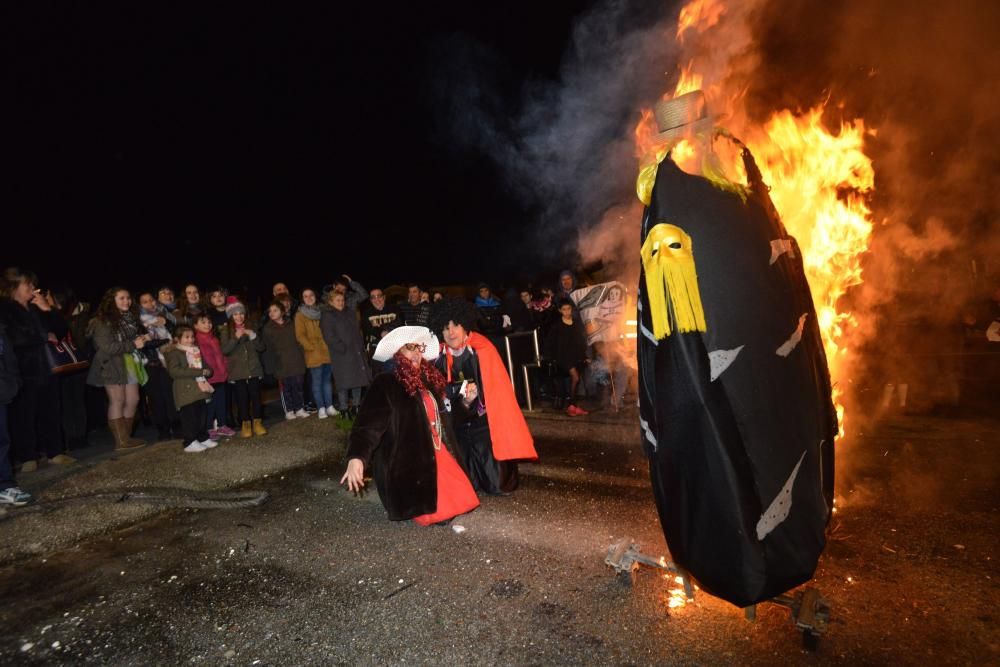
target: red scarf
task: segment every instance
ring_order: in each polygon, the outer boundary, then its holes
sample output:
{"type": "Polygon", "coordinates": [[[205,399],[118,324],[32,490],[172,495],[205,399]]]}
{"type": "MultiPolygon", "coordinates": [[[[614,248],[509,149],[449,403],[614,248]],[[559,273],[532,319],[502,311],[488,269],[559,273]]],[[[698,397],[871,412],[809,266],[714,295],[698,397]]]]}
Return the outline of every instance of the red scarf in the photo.
{"type": "MultiPolygon", "coordinates": [[[[519,406],[505,366],[495,348],[487,338],[476,332],[471,332],[466,342],[478,356],[480,371],[483,384],[483,392],[489,401],[486,412],[494,456],[498,460],[537,460],[538,456],[533,444],[533,439],[519,406]]],[[[450,379],[454,359],[443,344],[442,351],[446,356],[448,375],[450,379]]]]}

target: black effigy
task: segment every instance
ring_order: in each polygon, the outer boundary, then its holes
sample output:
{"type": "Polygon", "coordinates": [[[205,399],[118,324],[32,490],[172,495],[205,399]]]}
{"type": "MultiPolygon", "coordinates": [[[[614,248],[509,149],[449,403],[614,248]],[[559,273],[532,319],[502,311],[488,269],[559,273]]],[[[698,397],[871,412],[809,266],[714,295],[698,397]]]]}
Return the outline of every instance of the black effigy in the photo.
{"type": "Polygon", "coordinates": [[[838,428],[826,359],[801,254],[779,219],[751,155],[743,149],[750,185],[742,194],[718,187],[704,178],[683,173],[668,156],[660,165],[642,225],[644,264],[639,287],[639,323],[640,419],[656,503],[671,557],[708,592],[741,607],[769,599],[811,579],[823,548],[833,500],[834,440],[838,428]],[[656,261],[672,266],[692,259],[697,286],[679,294],[683,281],[658,278],[656,261]],[[662,289],[658,309],[650,304],[651,290],[662,289]],[[687,327],[681,323],[690,303],[704,318],[687,314],[687,327]],[[658,312],[661,319],[659,338],[653,325],[658,312]]]}

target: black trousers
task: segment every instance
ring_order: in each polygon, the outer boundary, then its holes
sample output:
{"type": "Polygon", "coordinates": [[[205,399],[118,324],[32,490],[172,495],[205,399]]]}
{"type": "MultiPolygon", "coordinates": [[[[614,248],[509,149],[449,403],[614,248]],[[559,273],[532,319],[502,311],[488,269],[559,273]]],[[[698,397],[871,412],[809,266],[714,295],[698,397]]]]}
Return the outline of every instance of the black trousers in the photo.
{"type": "Polygon", "coordinates": [[[519,476],[516,462],[498,461],[494,458],[488,423],[485,417],[462,424],[457,424],[455,429],[459,445],[462,449],[470,480],[475,490],[494,495],[511,492],[517,488],[519,481],[519,476]]]}
{"type": "Polygon", "coordinates": [[[206,404],[203,399],[198,401],[181,407],[179,411],[182,430],[183,444],[188,445],[195,441],[203,441],[209,438],[206,427],[206,404]]]}
{"type": "Polygon", "coordinates": [[[54,457],[63,451],[60,432],[60,407],[57,377],[51,376],[41,381],[25,382],[9,408],[9,418],[11,442],[11,458],[16,463],[36,460],[42,456],[54,457]]]}
{"type": "Polygon", "coordinates": [[[260,382],[259,378],[250,378],[246,380],[231,381],[230,386],[233,390],[239,421],[243,422],[262,418],[260,382]]]}
{"type": "Polygon", "coordinates": [[[153,423],[156,427],[159,435],[163,436],[169,434],[171,425],[177,418],[177,411],[173,403],[172,388],[172,380],[165,368],[158,365],[147,365],[149,380],[144,388],[149,400],[151,414],[153,423]]]}

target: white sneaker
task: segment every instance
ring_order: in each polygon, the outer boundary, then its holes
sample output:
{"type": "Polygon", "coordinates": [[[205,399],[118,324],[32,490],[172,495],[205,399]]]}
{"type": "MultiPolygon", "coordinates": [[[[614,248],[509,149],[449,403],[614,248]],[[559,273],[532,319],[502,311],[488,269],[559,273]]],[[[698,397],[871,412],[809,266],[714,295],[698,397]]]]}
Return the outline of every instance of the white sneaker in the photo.
{"type": "Polygon", "coordinates": [[[292,420],[296,419],[296,413],[292,411],[288,411],[285,415],[286,420],[292,420]]]}
{"type": "Polygon", "coordinates": [[[328,417],[335,417],[339,415],[340,413],[336,408],[332,406],[328,406],[326,409],[326,413],[328,417]]]}
{"type": "Polygon", "coordinates": [[[219,444],[217,441],[210,439],[205,440],[200,442],[204,449],[210,449],[215,447],[219,444]]]}
{"type": "Polygon", "coordinates": [[[322,407],[321,406],[318,410],[318,418],[321,419],[326,419],[328,415],[327,416],[326,408],[322,407]]]}
{"type": "Polygon", "coordinates": [[[197,453],[205,451],[206,447],[202,443],[198,441],[193,441],[183,449],[187,453],[197,453]]]}
{"type": "Polygon", "coordinates": [[[306,418],[310,416],[308,412],[303,408],[304,409],[300,409],[295,413],[296,417],[301,418],[306,418]]]}

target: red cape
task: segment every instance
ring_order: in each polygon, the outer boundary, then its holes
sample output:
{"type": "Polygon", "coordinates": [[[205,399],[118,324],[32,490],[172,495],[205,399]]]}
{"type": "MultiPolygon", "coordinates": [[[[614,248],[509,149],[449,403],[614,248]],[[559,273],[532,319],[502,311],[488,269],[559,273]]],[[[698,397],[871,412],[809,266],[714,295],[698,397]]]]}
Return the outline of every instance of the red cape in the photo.
{"type": "MultiPolygon", "coordinates": [[[[478,357],[482,379],[484,395],[488,401],[486,412],[494,456],[498,460],[537,460],[538,456],[533,444],[533,439],[518,403],[506,369],[497,351],[487,338],[473,331],[468,338],[468,343],[478,357]]],[[[450,369],[453,360],[443,345],[443,353],[447,354],[447,362],[450,369]]]]}

